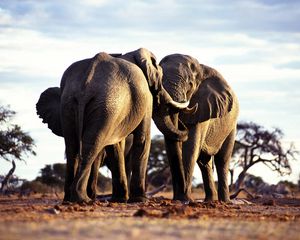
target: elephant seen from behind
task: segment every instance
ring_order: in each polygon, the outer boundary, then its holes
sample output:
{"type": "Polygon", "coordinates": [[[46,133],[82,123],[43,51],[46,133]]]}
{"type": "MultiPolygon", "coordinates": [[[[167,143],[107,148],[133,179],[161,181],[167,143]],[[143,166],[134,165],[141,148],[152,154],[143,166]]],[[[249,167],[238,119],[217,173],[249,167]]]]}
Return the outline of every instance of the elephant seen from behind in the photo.
{"type": "Polygon", "coordinates": [[[79,202],[89,202],[91,199],[87,192],[91,183],[91,176],[97,173],[103,159],[104,151],[108,152],[112,161],[113,197],[116,201],[127,201],[128,197],[131,202],[145,201],[145,186],[146,170],[151,141],[150,130],[153,96],[157,102],[165,102],[177,109],[185,108],[186,105],[175,102],[164,89],[161,83],[162,77],[162,71],[160,66],[156,64],[155,56],[146,49],[142,48],[123,55],[111,55],[103,52],[96,55],[92,58],[86,59],[73,63],[64,73],[61,80],[60,88],[49,88],[41,95],[50,97],[45,101],[39,101],[37,105],[37,113],[54,133],[64,137],[66,150],[67,166],[64,201],[79,202]],[[130,133],[134,136],[131,150],[132,158],[131,164],[132,172],[130,183],[130,190],[128,191],[124,162],[124,147],[125,139],[130,133]]]}
{"type": "Polygon", "coordinates": [[[160,131],[164,134],[167,153],[170,164],[172,176],[174,193],[174,199],[186,201],[191,200],[191,192],[192,178],[195,164],[197,163],[201,170],[204,184],[206,201],[218,200],[226,202],[230,201],[227,179],[229,164],[234,144],[239,107],[237,98],[233,91],[219,72],[212,68],[199,63],[196,59],[190,56],[181,54],[173,54],[165,57],[161,60],[160,65],[163,70],[163,86],[174,101],[185,103],[189,105],[189,108],[182,110],[175,109],[167,104],[154,104],[153,118],[160,131]],[[214,159],[218,177],[218,191],[216,191],[212,168],[212,159],[214,159]],[[177,129],[181,131],[181,136],[187,136],[181,140],[174,136],[172,129],[177,129]],[[167,126],[165,122],[173,124],[172,128],[167,126]]]}

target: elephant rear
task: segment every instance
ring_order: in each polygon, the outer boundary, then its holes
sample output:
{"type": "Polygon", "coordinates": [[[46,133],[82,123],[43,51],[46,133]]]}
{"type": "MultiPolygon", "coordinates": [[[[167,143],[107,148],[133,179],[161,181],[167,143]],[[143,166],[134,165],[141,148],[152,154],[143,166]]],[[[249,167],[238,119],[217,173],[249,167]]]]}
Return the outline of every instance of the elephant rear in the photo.
{"type": "MultiPolygon", "coordinates": [[[[125,202],[128,198],[126,175],[124,167],[124,152],[120,141],[132,133],[133,137],[132,153],[133,157],[130,196],[131,201],[145,201],[145,179],[147,162],[151,142],[150,131],[152,108],[152,97],[149,87],[158,92],[162,73],[161,68],[156,65],[155,56],[146,49],[142,48],[124,55],[125,60],[111,56],[105,53],[99,53],[92,58],[79,61],[74,63],[65,71],[61,80],[59,97],[56,96],[56,108],[57,123],[61,123],[61,136],[64,136],[66,149],[67,166],[64,201],[76,202],[89,201],[90,197],[87,192],[90,187],[89,180],[90,174],[98,172],[97,166],[99,157],[103,155],[104,148],[108,147],[114,161],[113,174],[113,198],[125,202]]],[[[37,112],[42,116],[48,117],[47,110],[37,112]]],[[[49,128],[54,125],[49,124],[49,128]]]]}

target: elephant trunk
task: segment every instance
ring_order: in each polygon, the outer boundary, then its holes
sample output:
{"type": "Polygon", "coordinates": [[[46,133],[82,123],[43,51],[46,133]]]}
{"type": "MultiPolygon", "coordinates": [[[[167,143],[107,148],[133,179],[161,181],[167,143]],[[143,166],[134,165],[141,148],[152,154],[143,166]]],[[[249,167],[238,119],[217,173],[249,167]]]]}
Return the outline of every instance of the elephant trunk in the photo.
{"type": "MultiPolygon", "coordinates": [[[[193,114],[197,111],[198,107],[198,104],[193,105],[195,106],[189,107],[190,101],[186,99],[186,97],[185,95],[181,97],[183,98],[179,98],[183,100],[183,101],[178,100],[177,101],[178,97],[174,99],[170,94],[175,92],[176,93],[178,92],[176,88],[169,87],[169,93],[167,90],[162,84],[161,86],[160,97],[164,103],[170,106],[175,110],[180,110],[187,114],[193,114]]],[[[173,94],[176,96],[179,94],[173,94]]],[[[168,78],[166,77],[165,77],[166,79],[168,78]]]]}
{"type": "Polygon", "coordinates": [[[181,103],[174,101],[167,91],[166,91],[162,85],[160,85],[160,90],[158,94],[157,98],[154,98],[153,108],[153,112],[152,117],[155,123],[159,130],[163,133],[166,138],[173,140],[179,141],[183,141],[187,140],[188,135],[188,131],[186,127],[182,123],[177,121],[173,122],[171,117],[177,113],[182,110],[187,109],[190,101],[181,103]]]}
{"type": "Polygon", "coordinates": [[[186,141],[188,137],[188,131],[186,127],[180,122],[178,122],[180,126],[176,127],[176,126],[172,120],[170,115],[168,111],[160,110],[162,109],[159,110],[155,107],[153,113],[152,117],[156,125],[166,138],[177,141],[186,141]]]}

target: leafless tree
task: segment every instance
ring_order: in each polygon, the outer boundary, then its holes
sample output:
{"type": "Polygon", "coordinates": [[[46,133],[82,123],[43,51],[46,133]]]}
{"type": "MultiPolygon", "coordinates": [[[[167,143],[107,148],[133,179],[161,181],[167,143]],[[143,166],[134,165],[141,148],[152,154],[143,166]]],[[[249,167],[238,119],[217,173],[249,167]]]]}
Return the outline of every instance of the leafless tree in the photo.
{"type": "Polygon", "coordinates": [[[263,163],[272,170],[282,175],[290,174],[292,170],[289,162],[296,159],[296,156],[299,152],[295,148],[294,144],[292,143],[287,147],[283,146],[283,132],[278,128],[274,128],[270,130],[265,129],[264,127],[252,122],[243,122],[238,124],[237,138],[235,144],[233,155],[233,160],[231,170],[232,176],[233,178],[233,172],[236,167],[242,167],[242,171],[239,175],[234,187],[239,190],[249,169],[256,164],[263,163]]]}

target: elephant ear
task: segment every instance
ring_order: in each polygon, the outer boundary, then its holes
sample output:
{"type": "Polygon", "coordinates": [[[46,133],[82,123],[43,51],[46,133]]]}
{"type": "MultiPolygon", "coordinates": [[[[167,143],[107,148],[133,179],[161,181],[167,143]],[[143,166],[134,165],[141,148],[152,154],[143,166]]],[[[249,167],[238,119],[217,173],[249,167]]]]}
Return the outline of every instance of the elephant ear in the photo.
{"type": "Polygon", "coordinates": [[[59,136],[63,137],[63,135],[60,117],[60,101],[61,91],[59,87],[54,87],[46,89],[41,95],[36,105],[37,115],[41,118],[43,119],[43,123],[47,123],[48,124],[48,128],[52,130],[53,133],[59,136]]]}
{"type": "Polygon", "coordinates": [[[156,58],[153,53],[144,48],[141,48],[136,51],[135,52],[133,56],[136,64],[143,72],[148,82],[148,84],[151,90],[156,90],[154,91],[160,90],[161,86],[162,86],[161,81],[162,83],[162,70],[160,66],[156,63],[156,58]]]}
{"type": "Polygon", "coordinates": [[[224,116],[231,111],[233,104],[234,99],[234,95],[231,89],[226,82],[221,76],[211,76],[201,82],[198,88],[193,95],[190,102],[190,106],[193,106],[198,103],[197,111],[193,114],[180,113],[180,118],[184,123],[189,124],[194,124],[206,121],[210,119],[216,118],[220,118],[224,116]]]}

